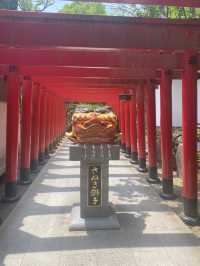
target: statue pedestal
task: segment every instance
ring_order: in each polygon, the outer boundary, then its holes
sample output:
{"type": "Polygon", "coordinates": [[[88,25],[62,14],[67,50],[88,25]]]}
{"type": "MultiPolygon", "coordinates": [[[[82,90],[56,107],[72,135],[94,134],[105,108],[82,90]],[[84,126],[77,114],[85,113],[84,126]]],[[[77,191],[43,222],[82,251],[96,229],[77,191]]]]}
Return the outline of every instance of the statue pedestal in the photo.
{"type": "Polygon", "coordinates": [[[86,230],[109,229],[118,229],[120,226],[116,215],[110,205],[108,200],[109,186],[109,160],[119,160],[120,154],[120,149],[119,145],[114,145],[100,144],[96,145],[88,144],[82,145],[74,145],[70,146],[70,160],[75,161],[80,160],[81,163],[80,168],[80,207],[75,206],[72,211],[72,217],[70,226],[68,230],[86,230]]]}

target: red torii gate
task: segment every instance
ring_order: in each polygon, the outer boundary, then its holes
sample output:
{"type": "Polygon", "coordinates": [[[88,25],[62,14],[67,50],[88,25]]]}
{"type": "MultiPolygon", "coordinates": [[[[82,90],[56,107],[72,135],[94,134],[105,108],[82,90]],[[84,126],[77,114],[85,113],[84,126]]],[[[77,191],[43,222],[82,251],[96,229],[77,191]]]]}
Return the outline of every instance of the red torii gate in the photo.
{"type": "MultiPolygon", "coordinates": [[[[45,151],[47,156],[55,142],[64,132],[64,100],[71,97],[82,90],[92,94],[92,88],[97,89],[102,98],[110,97],[112,89],[119,92],[114,95],[120,95],[120,123],[122,131],[122,147],[126,149],[128,155],[132,152],[132,161],[136,161],[138,153],[140,171],[146,171],[144,110],[144,98],[146,99],[149,166],[149,182],[157,182],[157,173],[155,143],[155,86],[160,82],[161,90],[161,132],[162,154],[162,197],[169,199],[174,198],[173,187],[172,162],[171,85],[173,77],[183,79],[183,130],[184,162],[184,220],[195,224],[198,218],[197,203],[196,135],[197,77],[199,66],[200,20],[172,20],[89,16],[23,12],[8,11],[2,10],[0,14],[0,29],[2,33],[0,37],[0,75],[7,75],[8,104],[7,161],[7,168],[5,194],[5,199],[10,201],[17,198],[16,179],[18,145],[19,95],[19,81],[23,77],[23,129],[22,157],[27,160],[22,160],[22,183],[30,182],[29,169],[37,170],[38,157],[43,164],[45,151]],[[30,126],[31,112],[30,106],[33,101],[33,109],[32,130],[30,126]]],[[[195,1],[182,1],[182,5],[195,7],[195,1]]],[[[138,1],[137,2],[149,4],[157,3],[161,5],[163,1],[138,1]]],[[[177,1],[165,1],[165,4],[176,4],[177,1]]],[[[86,99],[87,94],[79,98],[86,99]]]]}

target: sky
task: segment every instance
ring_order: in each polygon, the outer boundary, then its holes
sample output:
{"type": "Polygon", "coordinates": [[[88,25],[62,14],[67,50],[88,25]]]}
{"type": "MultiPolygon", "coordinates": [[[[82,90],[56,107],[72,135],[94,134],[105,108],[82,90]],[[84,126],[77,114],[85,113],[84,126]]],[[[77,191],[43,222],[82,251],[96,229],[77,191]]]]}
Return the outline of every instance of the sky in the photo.
{"type": "Polygon", "coordinates": [[[62,8],[66,3],[69,3],[69,1],[57,0],[55,0],[55,4],[51,6],[46,9],[46,12],[56,12],[62,8]]]}

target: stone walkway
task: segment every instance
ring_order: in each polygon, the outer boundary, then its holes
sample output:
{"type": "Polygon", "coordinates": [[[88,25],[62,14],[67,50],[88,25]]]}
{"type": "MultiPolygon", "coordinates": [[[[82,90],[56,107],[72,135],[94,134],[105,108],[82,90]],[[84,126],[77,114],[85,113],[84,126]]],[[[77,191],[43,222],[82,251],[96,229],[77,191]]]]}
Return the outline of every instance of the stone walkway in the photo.
{"type": "Polygon", "coordinates": [[[119,161],[110,161],[110,201],[115,205],[121,226],[121,230],[78,232],[69,232],[68,228],[72,206],[79,202],[79,162],[68,162],[68,145],[65,141],[55,155],[43,169],[37,178],[18,203],[0,229],[0,265],[17,266],[58,266],[97,266],[180,266],[200,266],[200,241],[172,210],[160,199],[155,190],[146,183],[144,175],[139,175],[135,169],[123,158],[119,161]]]}

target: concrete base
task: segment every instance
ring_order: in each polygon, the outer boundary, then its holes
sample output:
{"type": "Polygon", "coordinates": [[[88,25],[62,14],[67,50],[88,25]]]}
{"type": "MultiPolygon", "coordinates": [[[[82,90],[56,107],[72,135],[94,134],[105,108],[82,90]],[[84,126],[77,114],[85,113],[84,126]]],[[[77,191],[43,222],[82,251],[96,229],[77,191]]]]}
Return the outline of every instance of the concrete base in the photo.
{"type": "Polygon", "coordinates": [[[113,213],[108,217],[95,217],[81,218],[80,215],[80,206],[76,206],[74,207],[73,207],[71,215],[71,222],[69,226],[69,231],[78,231],[97,230],[103,230],[120,229],[120,225],[116,214],[114,213],[113,213]]]}
{"type": "Polygon", "coordinates": [[[199,226],[200,224],[200,218],[198,217],[190,217],[186,216],[183,212],[181,215],[182,216],[180,216],[184,223],[191,226],[199,226]]]}

